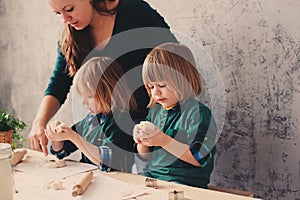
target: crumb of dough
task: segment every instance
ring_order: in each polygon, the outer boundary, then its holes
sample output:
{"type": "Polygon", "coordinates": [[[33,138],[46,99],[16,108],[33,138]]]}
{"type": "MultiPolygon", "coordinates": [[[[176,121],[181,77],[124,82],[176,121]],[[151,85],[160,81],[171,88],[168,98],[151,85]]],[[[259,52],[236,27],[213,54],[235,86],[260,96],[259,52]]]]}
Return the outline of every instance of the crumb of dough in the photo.
{"type": "Polygon", "coordinates": [[[44,186],[46,189],[62,190],[63,189],[62,184],[62,182],[60,181],[55,181],[53,180],[51,181],[44,186]]]}
{"type": "Polygon", "coordinates": [[[44,162],[40,163],[40,167],[47,168],[58,168],[65,167],[66,165],[66,161],[62,160],[58,160],[54,159],[53,160],[49,160],[43,161],[44,162]]]}
{"type": "Polygon", "coordinates": [[[63,189],[62,184],[62,182],[60,181],[58,182],[54,182],[56,183],[52,184],[52,188],[55,190],[59,190],[63,189]]]}
{"type": "Polygon", "coordinates": [[[43,188],[50,189],[51,189],[52,184],[56,181],[51,181],[43,186],[45,187],[43,188]]]}

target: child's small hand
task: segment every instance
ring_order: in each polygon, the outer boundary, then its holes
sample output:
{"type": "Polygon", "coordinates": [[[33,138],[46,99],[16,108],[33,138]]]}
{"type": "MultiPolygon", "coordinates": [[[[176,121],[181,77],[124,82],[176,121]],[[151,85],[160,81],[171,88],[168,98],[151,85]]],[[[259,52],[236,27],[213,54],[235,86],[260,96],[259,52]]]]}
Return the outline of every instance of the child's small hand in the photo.
{"type": "Polygon", "coordinates": [[[62,128],[66,127],[67,126],[63,123],[57,120],[56,120],[52,122],[47,126],[47,129],[51,130],[53,132],[62,132],[62,128]]]}
{"type": "Polygon", "coordinates": [[[140,131],[139,129],[140,135],[140,137],[143,138],[147,138],[152,137],[159,133],[160,132],[162,131],[156,126],[152,123],[147,121],[142,121],[139,125],[140,131]]]}
{"type": "Polygon", "coordinates": [[[166,145],[167,137],[170,137],[168,136],[160,130],[159,131],[159,132],[154,135],[150,137],[146,134],[143,132],[142,131],[141,142],[142,144],[149,147],[152,146],[160,146],[162,147],[166,145]]]}
{"type": "Polygon", "coordinates": [[[139,124],[138,123],[138,128],[139,138],[141,143],[146,146],[160,146],[164,145],[163,141],[166,135],[156,126],[152,123],[147,121],[144,121],[139,124]]]}
{"type": "Polygon", "coordinates": [[[73,130],[72,129],[68,127],[64,124],[58,121],[53,121],[53,122],[49,124],[45,130],[45,133],[48,139],[54,141],[58,141],[69,140],[71,135],[73,132],[73,130]]]}
{"type": "Polygon", "coordinates": [[[63,130],[63,128],[67,127],[66,124],[62,123],[57,126],[56,127],[56,132],[62,132],[63,130]]]}
{"type": "Polygon", "coordinates": [[[141,144],[140,132],[140,128],[138,123],[137,125],[134,126],[133,133],[133,137],[134,141],[138,144],[141,144]]]}

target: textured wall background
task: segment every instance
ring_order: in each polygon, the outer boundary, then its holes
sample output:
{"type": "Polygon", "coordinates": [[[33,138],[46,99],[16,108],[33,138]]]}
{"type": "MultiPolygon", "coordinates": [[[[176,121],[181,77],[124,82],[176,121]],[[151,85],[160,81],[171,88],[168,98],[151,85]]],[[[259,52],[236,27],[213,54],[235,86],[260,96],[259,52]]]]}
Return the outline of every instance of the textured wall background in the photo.
{"type": "MultiPolygon", "coordinates": [[[[213,0],[209,1],[201,0],[147,0],[166,18],[173,30],[181,32],[204,46],[220,70],[225,86],[227,108],[225,125],[218,143],[218,150],[215,168],[212,179],[212,183],[226,187],[254,191],[256,196],[266,199],[300,199],[300,139],[299,134],[300,108],[299,104],[300,96],[300,23],[300,0],[213,0]]],[[[36,112],[53,67],[56,54],[56,42],[59,38],[62,26],[59,19],[52,14],[46,2],[37,0],[17,1],[0,0],[0,22],[1,26],[0,37],[0,75],[0,104],[16,114],[27,122],[31,122],[36,112]]],[[[63,107],[57,117],[71,124],[72,118],[69,100],[63,107]]]]}
{"type": "MultiPolygon", "coordinates": [[[[19,0],[14,1],[4,0],[0,0],[0,23],[1,27],[0,36],[0,72],[1,76],[0,83],[0,102],[3,107],[16,114],[19,118],[23,119],[30,125],[36,113],[46,87],[53,69],[56,57],[57,42],[61,35],[62,25],[61,21],[54,14],[50,9],[46,1],[32,0],[25,1],[19,0]]],[[[70,103],[67,103],[59,113],[57,117],[65,119],[71,123],[70,110],[70,103]]],[[[29,132],[30,128],[29,126],[26,131],[29,132]]]]}

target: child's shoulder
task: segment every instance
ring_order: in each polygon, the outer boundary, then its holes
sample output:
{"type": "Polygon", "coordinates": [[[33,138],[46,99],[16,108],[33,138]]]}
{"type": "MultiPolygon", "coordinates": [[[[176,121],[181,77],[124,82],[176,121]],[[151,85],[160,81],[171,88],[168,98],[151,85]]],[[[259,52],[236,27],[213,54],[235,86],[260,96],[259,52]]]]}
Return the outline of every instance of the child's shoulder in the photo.
{"type": "Polygon", "coordinates": [[[203,103],[196,99],[191,99],[186,102],[185,101],[184,108],[185,106],[184,110],[187,112],[195,112],[206,113],[210,114],[211,112],[210,108],[203,103]]]}

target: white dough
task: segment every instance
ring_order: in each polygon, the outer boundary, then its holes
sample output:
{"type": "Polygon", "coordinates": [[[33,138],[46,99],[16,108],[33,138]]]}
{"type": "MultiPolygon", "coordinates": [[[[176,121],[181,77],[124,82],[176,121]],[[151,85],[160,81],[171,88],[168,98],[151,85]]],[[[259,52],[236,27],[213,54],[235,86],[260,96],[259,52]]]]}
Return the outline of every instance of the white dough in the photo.
{"type": "Polygon", "coordinates": [[[64,167],[66,166],[66,162],[64,160],[60,160],[54,159],[56,160],[49,160],[43,161],[40,165],[40,167],[47,168],[59,168],[64,167]]]}
{"type": "Polygon", "coordinates": [[[155,128],[154,124],[150,123],[152,122],[146,121],[141,121],[139,125],[140,128],[147,127],[154,130],[155,128]]]}

